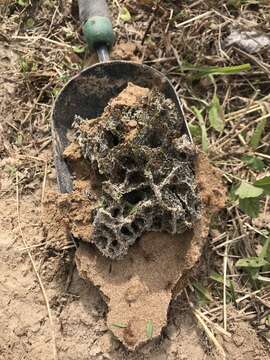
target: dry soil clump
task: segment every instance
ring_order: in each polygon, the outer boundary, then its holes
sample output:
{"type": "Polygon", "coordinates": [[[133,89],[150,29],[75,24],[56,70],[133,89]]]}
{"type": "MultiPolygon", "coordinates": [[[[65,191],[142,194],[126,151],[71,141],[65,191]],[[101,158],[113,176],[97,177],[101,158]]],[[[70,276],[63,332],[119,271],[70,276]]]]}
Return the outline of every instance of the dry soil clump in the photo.
{"type": "Polygon", "coordinates": [[[71,143],[64,152],[73,177],[74,191],[70,194],[50,194],[47,203],[47,222],[53,221],[47,233],[62,239],[54,242],[57,245],[69,234],[82,241],[76,253],[76,261],[80,276],[94,284],[100,291],[108,306],[107,323],[109,329],[130,349],[134,349],[151,338],[159,336],[167,321],[168,308],[171,300],[179,294],[185,284],[188,272],[198,260],[208,234],[210,218],[214,213],[224,206],[224,189],[218,176],[205,157],[199,154],[186,136],[179,133],[182,119],[178,115],[174,104],[158,92],[129,84],[127,88],[109,103],[101,116],[95,119],[82,119],[76,116],[71,143]]]}
{"type": "MultiPolygon", "coordinates": [[[[95,244],[102,254],[113,259],[122,257],[127,254],[129,247],[143,234],[150,231],[158,231],[173,234],[179,234],[191,229],[200,212],[199,200],[197,193],[194,170],[194,163],[196,152],[194,147],[185,135],[181,136],[179,132],[182,120],[179,116],[174,103],[155,90],[147,89],[130,84],[119,95],[110,102],[101,116],[95,119],[82,119],[77,116],[74,123],[75,135],[75,142],[70,145],[72,149],[79,144],[79,149],[91,169],[92,177],[96,179],[95,183],[100,196],[89,216],[93,219],[91,232],[87,241],[95,244]]],[[[65,153],[68,160],[74,160],[74,152],[67,148],[65,153]]]]}
{"type": "Polygon", "coordinates": [[[108,327],[128,348],[133,349],[153,337],[159,336],[163,327],[167,325],[167,317],[170,301],[180,294],[186,284],[186,280],[191,270],[198,261],[207,239],[211,217],[225,205],[225,191],[218,174],[208,162],[206,156],[200,155],[196,163],[196,176],[199,187],[199,196],[202,202],[202,214],[200,218],[195,224],[193,229],[181,234],[172,234],[156,232],[150,232],[144,235],[130,248],[127,256],[118,261],[113,261],[101,255],[95,247],[90,247],[85,244],[76,251],[76,263],[81,276],[99,288],[108,306],[107,323],[108,327]],[[153,330],[150,336],[147,330],[150,322],[153,330]]]}

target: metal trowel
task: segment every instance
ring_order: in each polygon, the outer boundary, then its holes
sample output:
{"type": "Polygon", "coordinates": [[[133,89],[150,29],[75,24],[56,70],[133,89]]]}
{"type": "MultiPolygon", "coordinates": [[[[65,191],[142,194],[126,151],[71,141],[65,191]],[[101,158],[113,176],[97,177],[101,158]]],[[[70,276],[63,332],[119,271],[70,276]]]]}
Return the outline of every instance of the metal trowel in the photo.
{"type": "Polygon", "coordinates": [[[192,142],[191,136],[176,92],[170,81],[160,72],[146,65],[124,61],[110,61],[109,52],[113,45],[114,41],[114,35],[107,5],[105,0],[79,0],[79,11],[85,39],[90,49],[96,51],[100,62],[83,70],[69,81],[63,88],[56,99],[53,110],[52,119],[52,127],[54,151],[54,156],[57,179],[60,192],[67,193],[73,190],[72,176],[63,155],[64,149],[69,145],[69,141],[67,137],[68,130],[72,128],[75,115],[88,119],[95,118],[101,115],[111,98],[115,97],[126,87],[129,82],[139,86],[151,89],[156,88],[175,103],[182,124],[178,131],[182,134],[186,134],[192,142]]]}

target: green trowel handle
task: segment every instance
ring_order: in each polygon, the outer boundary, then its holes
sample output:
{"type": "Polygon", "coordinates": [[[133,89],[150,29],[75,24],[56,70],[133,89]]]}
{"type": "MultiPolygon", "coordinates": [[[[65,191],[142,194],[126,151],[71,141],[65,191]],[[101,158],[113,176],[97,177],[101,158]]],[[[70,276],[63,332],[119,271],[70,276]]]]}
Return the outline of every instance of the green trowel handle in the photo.
{"type": "Polygon", "coordinates": [[[80,19],[82,23],[83,27],[83,32],[87,43],[89,48],[98,50],[101,47],[106,47],[109,49],[111,48],[114,42],[114,35],[112,25],[109,14],[109,11],[105,0],[78,0],[79,6],[80,19]]]}

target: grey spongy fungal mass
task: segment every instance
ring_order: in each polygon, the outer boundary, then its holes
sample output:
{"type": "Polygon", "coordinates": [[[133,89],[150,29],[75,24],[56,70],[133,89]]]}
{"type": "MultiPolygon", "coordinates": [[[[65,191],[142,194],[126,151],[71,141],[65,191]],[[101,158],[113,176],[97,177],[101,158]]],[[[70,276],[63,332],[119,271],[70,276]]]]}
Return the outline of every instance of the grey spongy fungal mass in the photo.
{"type": "MultiPolygon", "coordinates": [[[[182,121],[178,114],[173,102],[157,91],[139,88],[145,91],[144,96],[140,96],[134,104],[123,101],[110,103],[99,118],[92,120],[82,119],[77,116],[74,122],[76,138],[81,147],[84,157],[90,161],[92,170],[100,182],[101,198],[92,215],[93,219],[93,230],[90,239],[104,255],[113,259],[120,258],[128,253],[128,249],[143,233],[151,231],[179,234],[191,229],[199,214],[200,204],[197,193],[194,169],[194,163],[196,152],[189,139],[179,133],[182,121]]],[[[134,87],[135,91],[137,87],[129,84],[129,94],[134,87]]]]}

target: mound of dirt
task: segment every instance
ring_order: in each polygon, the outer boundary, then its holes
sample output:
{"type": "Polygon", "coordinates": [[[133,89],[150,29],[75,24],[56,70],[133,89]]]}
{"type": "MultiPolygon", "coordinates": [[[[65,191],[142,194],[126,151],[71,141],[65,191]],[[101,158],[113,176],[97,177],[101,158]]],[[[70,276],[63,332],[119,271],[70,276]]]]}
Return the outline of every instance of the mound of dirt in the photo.
{"type": "Polygon", "coordinates": [[[76,261],[79,273],[83,278],[89,281],[99,288],[108,306],[107,326],[128,348],[133,349],[152,338],[160,335],[162,328],[166,325],[168,309],[171,300],[182,292],[188,271],[193,268],[199,258],[208,235],[210,218],[225,205],[225,190],[218,175],[209,163],[206,157],[201,155],[196,163],[196,176],[199,187],[199,193],[203,206],[202,215],[195,225],[192,231],[188,231],[180,235],[152,232],[146,234],[130,248],[128,255],[121,261],[112,261],[100,255],[96,248],[83,244],[79,248],[76,253],[76,261]],[[149,323],[152,328],[149,332],[149,323]]]}
{"type": "Polygon", "coordinates": [[[45,226],[48,241],[58,249],[70,242],[69,235],[83,241],[76,253],[76,262],[80,276],[93,284],[99,289],[108,307],[107,326],[128,348],[133,349],[150,339],[159,336],[163,327],[167,324],[167,314],[171,299],[180,294],[185,284],[186,274],[197,262],[208,234],[210,220],[213,214],[224,206],[225,192],[220,179],[204,155],[198,153],[195,148],[185,136],[179,135],[180,122],[173,104],[159,93],[130,84],[127,88],[109,103],[101,117],[92,120],[76,119],[70,145],[66,148],[64,155],[70,168],[74,181],[74,192],[67,194],[49,193],[45,204],[46,214],[45,226]]]}

